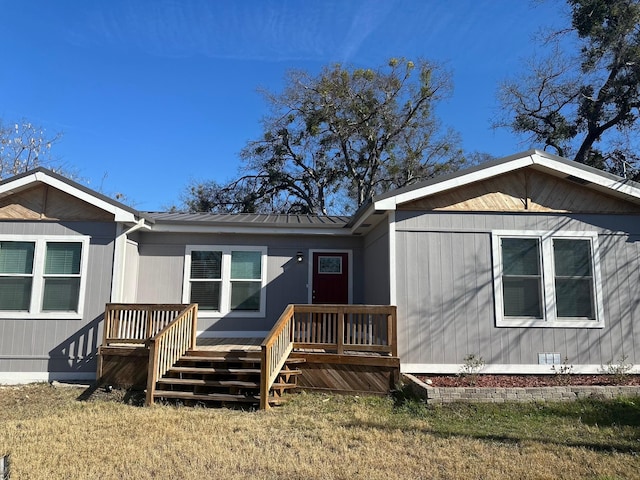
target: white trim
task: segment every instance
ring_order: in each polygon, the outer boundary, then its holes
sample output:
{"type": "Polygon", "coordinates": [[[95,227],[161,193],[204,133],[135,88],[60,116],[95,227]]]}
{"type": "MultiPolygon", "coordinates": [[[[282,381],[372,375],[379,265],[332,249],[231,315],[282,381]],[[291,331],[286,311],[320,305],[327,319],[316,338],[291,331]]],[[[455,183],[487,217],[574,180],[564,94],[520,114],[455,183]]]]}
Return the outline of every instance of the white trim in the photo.
{"type": "Polygon", "coordinates": [[[389,254],[388,253],[389,267],[389,303],[392,305],[397,305],[397,270],[396,233],[396,226],[395,211],[390,211],[388,214],[389,254]]]}
{"type": "Polygon", "coordinates": [[[352,233],[356,231],[375,211],[375,210],[372,204],[370,204],[366,209],[359,217],[355,224],[351,227],[351,231],[352,233]]]}
{"type": "Polygon", "coordinates": [[[205,330],[203,331],[197,331],[197,337],[205,339],[208,338],[266,338],[270,331],[211,331],[205,330]]]}
{"type": "MultiPolygon", "coordinates": [[[[513,364],[487,364],[478,372],[481,374],[553,374],[552,365],[524,364],[517,365],[513,364]]],[[[465,364],[437,364],[415,363],[402,363],[400,368],[402,373],[423,374],[459,374],[465,364]]],[[[571,370],[571,374],[605,374],[606,366],[590,364],[573,364],[571,370]]],[[[640,364],[635,364],[628,373],[635,374],[640,374],[640,364]]],[[[562,366],[563,365],[556,365],[556,369],[562,366]]]]}
{"type": "Polygon", "coordinates": [[[353,303],[353,253],[352,249],[308,249],[308,297],[307,302],[312,305],[313,301],[312,295],[313,289],[313,271],[314,267],[313,260],[314,253],[346,253],[348,258],[348,302],[349,304],[353,303]]]}
{"type": "Polygon", "coordinates": [[[37,182],[41,182],[94,206],[114,215],[115,222],[136,222],[134,214],[111,203],[96,197],[65,182],[52,177],[44,172],[33,172],[32,174],[10,181],[3,185],[0,185],[0,195],[6,194],[9,195],[22,188],[37,182]]]}
{"type": "Polygon", "coordinates": [[[72,320],[81,319],[83,315],[87,282],[90,242],[91,237],[84,235],[0,235],[0,241],[15,242],[29,242],[35,244],[33,263],[31,295],[31,300],[29,311],[18,311],[0,310],[0,319],[37,319],[41,318],[52,319],[67,319],[72,320]],[[47,242],[82,243],[82,248],[79,278],[80,282],[78,297],[78,311],[42,311],[42,301],[44,290],[44,266],[47,242]]]}
{"type": "Polygon", "coordinates": [[[95,372],[4,372],[0,371],[0,385],[16,385],[40,382],[63,381],[95,381],[96,377],[95,372]]]}
{"type": "Polygon", "coordinates": [[[527,230],[494,230],[492,234],[494,300],[496,327],[572,328],[605,328],[604,303],[601,283],[599,245],[597,232],[591,231],[549,231],[527,230]],[[539,240],[540,249],[540,273],[542,281],[542,319],[526,318],[505,318],[503,314],[502,263],[501,238],[530,238],[539,240]],[[552,243],[552,239],[590,239],[591,252],[592,256],[595,319],[558,319],[556,312],[554,252],[552,243]]]}
{"type": "Polygon", "coordinates": [[[125,230],[125,225],[121,223],[117,223],[116,235],[114,249],[114,260],[111,293],[111,303],[126,303],[124,291],[125,287],[125,281],[127,269],[127,260],[126,256],[127,246],[129,242],[138,243],[129,240],[129,235],[134,232],[143,228],[149,230],[150,228],[144,219],[140,219],[131,227],[125,230]]]}
{"type": "Polygon", "coordinates": [[[525,167],[530,166],[538,167],[539,170],[546,169],[561,173],[563,177],[570,175],[606,189],[615,196],[635,199],[637,204],[640,197],[640,189],[636,188],[622,180],[613,179],[599,173],[588,171],[582,168],[542,155],[538,151],[528,155],[510,160],[454,177],[450,179],[433,183],[427,186],[379,200],[374,203],[374,210],[395,210],[397,205],[409,202],[448,190],[467,185],[474,182],[480,181],[525,167]]]}
{"type": "Polygon", "coordinates": [[[266,301],[267,269],[268,249],[266,246],[212,245],[186,245],[184,266],[182,298],[183,303],[190,303],[190,290],[191,280],[190,276],[191,262],[191,252],[196,251],[218,251],[222,252],[220,303],[220,311],[213,311],[198,309],[198,318],[220,318],[224,317],[245,318],[264,318],[266,315],[266,301]],[[251,251],[260,252],[261,256],[260,307],[258,311],[234,311],[230,309],[231,293],[231,253],[234,251],[251,251]]]}
{"type": "Polygon", "coordinates": [[[120,222],[116,226],[116,233],[114,245],[113,262],[113,269],[111,287],[110,303],[118,303],[122,302],[124,287],[125,266],[126,260],[127,236],[124,231],[124,227],[120,222]]]}
{"type": "Polygon", "coordinates": [[[509,162],[481,169],[446,180],[436,183],[375,202],[373,207],[377,210],[395,210],[397,205],[409,202],[447,190],[459,187],[505,173],[509,171],[525,167],[535,163],[533,156],[526,156],[509,162]]]}

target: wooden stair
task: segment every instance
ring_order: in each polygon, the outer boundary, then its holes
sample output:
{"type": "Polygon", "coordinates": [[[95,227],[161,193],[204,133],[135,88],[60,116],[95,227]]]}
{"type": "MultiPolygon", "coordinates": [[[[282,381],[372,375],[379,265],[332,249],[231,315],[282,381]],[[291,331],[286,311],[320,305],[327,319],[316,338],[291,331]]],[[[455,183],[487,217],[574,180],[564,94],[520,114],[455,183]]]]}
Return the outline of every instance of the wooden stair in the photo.
{"type": "MultiPolygon", "coordinates": [[[[171,401],[179,401],[189,405],[205,404],[211,406],[225,406],[242,405],[252,407],[260,404],[260,389],[261,355],[259,351],[251,352],[225,352],[202,350],[193,350],[187,352],[157,383],[153,398],[171,401]]],[[[293,367],[301,360],[291,359],[286,362],[269,393],[269,405],[278,405],[284,402],[283,395],[286,391],[297,388],[297,378],[301,371],[293,367]]]]}

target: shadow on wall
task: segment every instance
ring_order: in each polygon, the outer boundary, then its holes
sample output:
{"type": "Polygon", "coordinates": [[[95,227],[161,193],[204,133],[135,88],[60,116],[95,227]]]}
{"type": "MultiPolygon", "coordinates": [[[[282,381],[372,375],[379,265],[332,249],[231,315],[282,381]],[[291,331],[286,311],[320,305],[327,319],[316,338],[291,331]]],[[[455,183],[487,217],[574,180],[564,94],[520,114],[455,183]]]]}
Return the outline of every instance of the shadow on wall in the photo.
{"type": "MultiPolygon", "coordinates": [[[[638,363],[639,353],[634,330],[640,310],[640,297],[637,293],[638,271],[640,256],[639,235],[625,235],[621,219],[604,216],[559,216],[538,215],[539,229],[554,232],[583,230],[599,232],[600,267],[602,291],[598,292],[604,305],[604,328],[584,329],[574,328],[497,327],[495,322],[493,264],[490,233],[474,232],[466,235],[465,241],[453,238],[455,233],[440,234],[430,243],[438,248],[415,250],[412,255],[427,274],[418,278],[422,288],[417,288],[415,298],[420,299],[410,304],[408,315],[429,321],[420,321],[411,332],[404,332],[405,340],[424,355],[419,360],[425,363],[460,363],[466,354],[481,355],[488,364],[533,364],[537,362],[537,352],[558,351],[572,363],[585,364],[601,364],[614,363],[624,354],[631,363],[638,363]],[[436,254],[429,255],[429,250],[435,250],[436,254]]],[[[499,224],[491,228],[504,229],[504,225],[499,224]]]]}
{"type": "Polygon", "coordinates": [[[95,373],[97,366],[97,352],[101,336],[104,314],[100,315],[87,324],[49,351],[48,373],[95,373]]]}
{"type": "Polygon", "coordinates": [[[298,263],[294,255],[281,265],[282,272],[265,285],[266,303],[266,312],[264,318],[251,318],[227,316],[217,319],[212,325],[205,329],[205,332],[252,331],[270,331],[288,304],[304,304],[308,303],[307,293],[308,271],[306,262],[298,263]]]}

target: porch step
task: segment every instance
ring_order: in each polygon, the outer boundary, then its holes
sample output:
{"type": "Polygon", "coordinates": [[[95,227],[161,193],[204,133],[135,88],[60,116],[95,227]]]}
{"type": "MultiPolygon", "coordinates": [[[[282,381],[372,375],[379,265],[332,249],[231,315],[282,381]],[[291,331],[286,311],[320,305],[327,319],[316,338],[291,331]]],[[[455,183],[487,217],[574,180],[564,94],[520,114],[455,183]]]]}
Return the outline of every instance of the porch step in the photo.
{"type": "Polygon", "coordinates": [[[205,386],[206,387],[227,387],[249,388],[256,389],[260,386],[259,382],[232,380],[218,380],[192,379],[178,378],[164,377],[158,381],[158,384],[169,385],[205,386]]]}
{"type": "Polygon", "coordinates": [[[168,373],[184,373],[208,375],[223,374],[246,375],[260,375],[261,371],[260,368],[223,368],[225,367],[217,368],[201,367],[191,366],[176,366],[169,369],[168,373]]]}
{"type": "Polygon", "coordinates": [[[272,389],[285,390],[294,389],[298,387],[298,385],[297,384],[287,383],[274,383],[272,387],[272,389]]]}
{"type": "Polygon", "coordinates": [[[208,363],[260,363],[260,358],[243,356],[217,356],[187,355],[180,359],[181,363],[187,362],[208,363]]]}
{"type": "MultiPolygon", "coordinates": [[[[250,395],[234,394],[220,393],[202,394],[183,391],[156,390],[155,396],[159,398],[166,398],[186,400],[195,400],[211,402],[249,403],[257,404],[260,400],[259,395],[250,395]]],[[[282,399],[275,397],[269,397],[270,403],[281,403],[282,399]]]]}
{"type": "Polygon", "coordinates": [[[235,358],[260,359],[261,357],[261,350],[251,351],[232,351],[224,352],[213,350],[195,349],[193,350],[188,350],[183,358],[192,357],[206,357],[223,358],[231,360],[235,358]]]}
{"type": "MultiPolygon", "coordinates": [[[[196,349],[187,352],[156,384],[155,399],[180,400],[187,402],[205,402],[213,404],[259,404],[260,400],[261,351],[221,351],[196,349]]],[[[282,393],[297,388],[297,376],[303,373],[294,366],[301,363],[304,359],[288,359],[271,389],[268,399],[270,405],[283,404],[282,393]]]]}
{"type": "MultiPolygon", "coordinates": [[[[260,400],[260,395],[250,395],[219,393],[204,394],[185,391],[156,390],[154,397],[159,398],[191,401],[199,401],[221,403],[244,403],[259,404],[260,400]]],[[[269,403],[272,405],[280,405],[285,403],[287,400],[276,396],[269,396],[269,403]]]]}
{"type": "Polygon", "coordinates": [[[306,359],[302,358],[287,358],[289,359],[285,360],[285,365],[290,365],[306,363],[306,359]]]}
{"type": "Polygon", "coordinates": [[[299,369],[289,369],[285,370],[281,370],[279,373],[279,375],[291,375],[295,376],[303,374],[301,373],[303,372],[299,369]]]}

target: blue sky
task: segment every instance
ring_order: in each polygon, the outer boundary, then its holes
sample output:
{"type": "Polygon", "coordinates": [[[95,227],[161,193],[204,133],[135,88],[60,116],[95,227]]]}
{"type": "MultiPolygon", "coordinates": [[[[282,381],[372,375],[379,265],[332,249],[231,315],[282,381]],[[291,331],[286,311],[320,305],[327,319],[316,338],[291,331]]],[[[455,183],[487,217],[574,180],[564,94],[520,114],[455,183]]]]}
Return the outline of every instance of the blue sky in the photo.
{"type": "Polygon", "coordinates": [[[340,61],[362,67],[380,67],[391,57],[424,58],[442,63],[453,75],[454,95],[436,110],[443,123],[461,133],[465,150],[486,152],[498,157],[531,147],[506,131],[492,131],[490,124],[497,111],[496,94],[498,84],[522,68],[522,60],[531,54],[535,44],[533,34],[562,25],[563,1],[532,2],[527,0],[344,0],[340,1],[274,0],[217,1],[213,0],[57,0],[0,0],[0,45],[4,65],[0,72],[0,120],[12,122],[22,118],[64,135],[53,153],[82,177],[89,186],[107,194],[123,193],[131,205],[141,210],[162,210],[176,203],[190,181],[200,179],[229,180],[239,167],[238,153],[249,140],[259,138],[266,104],[256,89],[281,90],[286,70],[293,68],[318,72],[324,65],[340,61]]]}

